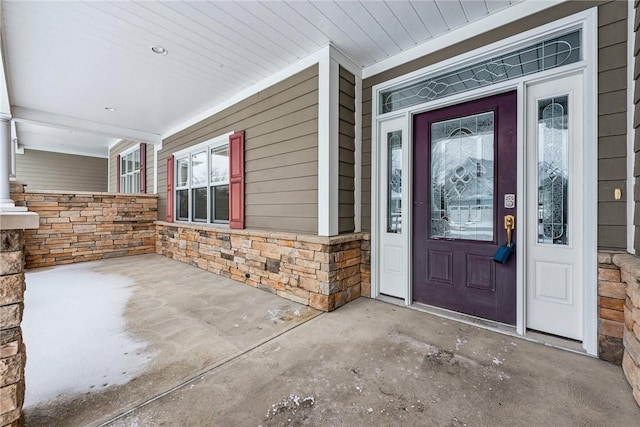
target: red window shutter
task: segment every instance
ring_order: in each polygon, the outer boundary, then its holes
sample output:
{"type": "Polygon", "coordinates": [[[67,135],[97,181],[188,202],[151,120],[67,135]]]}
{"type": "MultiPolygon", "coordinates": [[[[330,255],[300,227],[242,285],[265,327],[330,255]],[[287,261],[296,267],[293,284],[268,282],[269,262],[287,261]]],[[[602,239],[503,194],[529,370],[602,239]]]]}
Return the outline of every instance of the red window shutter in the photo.
{"type": "Polygon", "coordinates": [[[117,155],[117,160],[116,187],[116,192],[120,194],[121,188],[120,189],[121,182],[121,156],[117,155]]]}
{"type": "Polygon", "coordinates": [[[139,150],[140,148],[140,173],[139,177],[140,181],[140,193],[147,193],[146,182],[146,143],[140,143],[139,150]]]}
{"type": "Polygon", "coordinates": [[[167,158],[167,190],[166,213],[166,222],[173,222],[174,210],[174,156],[172,155],[167,158]]]}
{"type": "Polygon", "coordinates": [[[245,193],[244,184],[244,131],[231,134],[229,142],[229,220],[230,229],[243,229],[245,225],[244,204],[245,193]]]}

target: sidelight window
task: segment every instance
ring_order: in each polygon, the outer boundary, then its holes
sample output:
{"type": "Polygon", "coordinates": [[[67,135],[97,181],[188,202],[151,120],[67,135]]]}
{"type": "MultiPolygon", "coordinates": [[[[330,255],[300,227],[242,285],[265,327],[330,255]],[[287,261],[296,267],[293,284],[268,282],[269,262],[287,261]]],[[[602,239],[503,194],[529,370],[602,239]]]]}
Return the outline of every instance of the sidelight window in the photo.
{"type": "Polygon", "coordinates": [[[398,130],[387,133],[387,232],[392,233],[400,233],[402,229],[401,219],[402,205],[402,130],[398,130]]]}

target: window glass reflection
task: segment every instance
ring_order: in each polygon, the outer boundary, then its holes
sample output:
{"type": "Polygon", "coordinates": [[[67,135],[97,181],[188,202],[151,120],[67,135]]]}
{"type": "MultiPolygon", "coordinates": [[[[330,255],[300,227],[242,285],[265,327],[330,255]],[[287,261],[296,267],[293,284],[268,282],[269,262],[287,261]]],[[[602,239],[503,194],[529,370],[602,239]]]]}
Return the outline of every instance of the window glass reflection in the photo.
{"type": "Polygon", "coordinates": [[[434,123],[431,128],[431,237],[483,241],[492,241],[494,237],[494,112],[490,112],[434,123]]]}

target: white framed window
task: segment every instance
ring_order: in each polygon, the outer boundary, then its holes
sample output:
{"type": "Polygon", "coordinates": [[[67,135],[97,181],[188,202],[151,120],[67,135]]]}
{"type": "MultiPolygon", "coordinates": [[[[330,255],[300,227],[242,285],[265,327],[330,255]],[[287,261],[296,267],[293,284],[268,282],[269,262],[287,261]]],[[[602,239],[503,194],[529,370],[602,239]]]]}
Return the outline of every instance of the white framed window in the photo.
{"type": "Polygon", "coordinates": [[[175,218],[179,221],[210,223],[229,223],[229,157],[228,134],[214,139],[174,154],[175,160],[175,218]]]}
{"type": "Polygon", "coordinates": [[[132,193],[130,194],[140,193],[140,176],[141,170],[140,149],[139,145],[129,150],[124,152],[120,156],[120,174],[119,178],[120,182],[120,192],[123,193],[132,193]]]}

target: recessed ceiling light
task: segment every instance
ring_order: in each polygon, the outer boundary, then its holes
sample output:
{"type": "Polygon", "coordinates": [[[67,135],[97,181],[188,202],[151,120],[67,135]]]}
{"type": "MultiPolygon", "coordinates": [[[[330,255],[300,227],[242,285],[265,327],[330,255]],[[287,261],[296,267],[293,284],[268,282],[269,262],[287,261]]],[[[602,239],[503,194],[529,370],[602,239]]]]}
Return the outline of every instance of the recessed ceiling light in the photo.
{"type": "Polygon", "coordinates": [[[154,53],[161,55],[167,55],[168,53],[168,52],[164,47],[160,46],[152,46],[151,49],[154,53]]]}
{"type": "Polygon", "coordinates": [[[116,108],[105,106],[105,108],[104,106],[105,110],[112,112],[115,112],[116,110],[116,108]]]}

